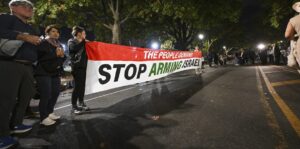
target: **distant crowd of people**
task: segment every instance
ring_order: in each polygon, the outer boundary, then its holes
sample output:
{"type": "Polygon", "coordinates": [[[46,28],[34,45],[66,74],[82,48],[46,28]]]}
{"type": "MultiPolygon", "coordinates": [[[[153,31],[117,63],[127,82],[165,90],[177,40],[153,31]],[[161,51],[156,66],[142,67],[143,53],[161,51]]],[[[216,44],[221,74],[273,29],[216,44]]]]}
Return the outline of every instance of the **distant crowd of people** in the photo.
{"type": "Polygon", "coordinates": [[[267,64],[271,64],[278,65],[282,64],[286,65],[287,63],[287,55],[289,52],[290,51],[287,45],[281,42],[277,43],[274,43],[267,46],[266,49],[260,50],[259,50],[258,54],[260,62],[264,65],[267,64]]]}
{"type": "Polygon", "coordinates": [[[209,66],[209,67],[213,67],[213,63],[215,66],[221,65],[220,66],[228,64],[229,62],[234,64],[237,65],[249,65],[260,64],[264,65],[268,64],[277,65],[286,65],[287,63],[287,57],[290,52],[290,47],[286,45],[286,44],[282,42],[272,44],[268,45],[265,49],[257,50],[258,49],[253,49],[239,48],[240,49],[235,48],[229,49],[230,50],[224,49],[220,50],[220,52],[217,52],[211,49],[209,49],[205,56],[206,62],[209,66]]]}
{"type": "MultiPolygon", "coordinates": [[[[45,37],[41,38],[39,33],[36,32],[28,22],[33,15],[34,4],[28,0],[12,0],[8,3],[12,14],[0,14],[0,71],[0,117],[1,121],[0,126],[0,149],[8,148],[18,143],[10,134],[23,133],[31,130],[32,126],[23,124],[23,119],[26,111],[29,107],[30,101],[38,90],[40,97],[39,108],[40,124],[43,126],[50,126],[56,123],[61,117],[54,113],[54,107],[60,93],[60,77],[63,71],[63,64],[66,58],[62,44],[58,40],[60,36],[60,30],[58,26],[54,25],[50,25],[45,28],[45,37]],[[17,50],[13,55],[7,54],[6,51],[12,51],[17,50]],[[21,44],[18,48],[17,46],[21,41],[21,44]]],[[[89,110],[89,107],[85,104],[84,99],[85,83],[87,62],[87,56],[85,51],[86,35],[84,28],[75,25],[72,32],[73,37],[68,42],[69,52],[71,57],[72,73],[75,83],[75,87],[73,92],[71,101],[73,114],[80,114],[82,111],[89,110]]]]}

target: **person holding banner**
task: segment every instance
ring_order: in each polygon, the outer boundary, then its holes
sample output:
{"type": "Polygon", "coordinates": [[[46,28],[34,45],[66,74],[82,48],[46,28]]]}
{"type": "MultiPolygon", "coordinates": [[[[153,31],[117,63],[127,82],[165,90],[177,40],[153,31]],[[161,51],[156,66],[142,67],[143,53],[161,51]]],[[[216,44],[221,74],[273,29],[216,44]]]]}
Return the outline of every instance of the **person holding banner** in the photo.
{"type": "Polygon", "coordinates": [[[55,124],[57,120],[61,118],[58,116],[53,113],[55,104],[56,104],[60,91],[60,75],[62,71],[63,65],[65,58],[64,51],[62,46],[58,40],[60,34],[59,29],[56,25],[48,25],[45,30],[46,37],[39,46],[38,51],[38,61],[35,73],[35,75],[37,82],[37,86],[40,92],[39,112],[40,112],[41,125],[48,126],[55,124]]]}
{"type": "Polygon", "coordinates": [[[72,38],[68,41],[69,51],[71,57],[72,69],[72,74],[75,82],[75,86],[72,95],[72,101],[71,99],[72,105],[72,111],[70,111],[74,114],[79,114],[84,110],[89,110],[89,107],[85,104],[84,100],[85,86],[86,76],[87,60],[87,56],[85,47],[86,39],[86,34],[84,28],[78,26],[74,26],[72,32],[73,38],[72,38]],[[77,105],[78,100],[79,104],[77,105]]]}

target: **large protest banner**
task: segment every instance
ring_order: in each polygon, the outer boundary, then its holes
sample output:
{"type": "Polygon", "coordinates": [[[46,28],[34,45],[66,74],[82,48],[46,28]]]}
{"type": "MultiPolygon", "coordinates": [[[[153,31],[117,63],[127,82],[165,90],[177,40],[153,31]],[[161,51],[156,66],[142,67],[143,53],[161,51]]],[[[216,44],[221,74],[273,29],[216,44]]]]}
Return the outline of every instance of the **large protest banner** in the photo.
{"type": "Polygon", "coordinates": [[[181,71],[191,69],[196,69],[201,68],[202,63],[203,59],[201,52],[176,51],[164,50],[157,50],[134,47],[111,44],[104,43],[100,42],[88,42],[86,45],[86,49],[88,57],[88,62],[86,79],[86,83],[85,94],[90,94],[119,87],[130,85],[134,84],[153,80],[164,77],[170,74],[181,71]]]}

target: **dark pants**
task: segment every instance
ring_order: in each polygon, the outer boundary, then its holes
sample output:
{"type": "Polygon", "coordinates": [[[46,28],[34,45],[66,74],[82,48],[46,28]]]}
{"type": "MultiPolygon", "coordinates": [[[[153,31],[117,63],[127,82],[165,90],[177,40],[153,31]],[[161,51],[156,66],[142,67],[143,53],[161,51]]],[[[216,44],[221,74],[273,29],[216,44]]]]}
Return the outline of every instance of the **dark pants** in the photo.
{"type": "Polygon", "coordinates": [[[208,58],[208,61],[209,67],[212,67],[212,63],[213,59],[212,58],[208,58]]]}
{"type": "Polygon", "coordinates": [[[55,104],[56,104],[60,91],[60,78],[57,76],[38,76],[36,77],[37,83],[37,85],[40,92],[40,98],[39,107],[40,117],[41,121],[48,117],[49,114],[53,113],[55,104]]]}
{"type": "Polygon", "coordinates": [[[274,64],[274,56],[272,55],[268,55],[269,60],[269,64],[274,64]]]}
{"type": "Polygon", "coordinates": [[[281,54],[275,54],[275,64],[277,65],[281,64],[280,63],[281,54]]]}
{"type": "Polygon", "coordinates": [[[10,125],[11,127],[22,124],[24,115],[27,107],[32,97],[34,96],[35,92],[34,80],[32,70],[32,65],[25,65],[10,61],[0,61],[0,106],[0,137],[2,137],[10,135],[10,125]]]}
{"type": "Polygon", "coordinates": [[[287,63],[287,57],[282,55],[281,54],[282,61],[283,59],[283,64],[286,65],[287,63]]]}
{"type": "Polygon", "coordinates": [[[86,73],[86,69],[80,69],[76,68],[78,69],[73,69],[72,74],[74,78],[75,84],[75,85],[72,95],[72,104],[73,106],[77,105],[77,101],[79,100],[79,102],[83,102],[84,98],[85,89],[86,73]]]}

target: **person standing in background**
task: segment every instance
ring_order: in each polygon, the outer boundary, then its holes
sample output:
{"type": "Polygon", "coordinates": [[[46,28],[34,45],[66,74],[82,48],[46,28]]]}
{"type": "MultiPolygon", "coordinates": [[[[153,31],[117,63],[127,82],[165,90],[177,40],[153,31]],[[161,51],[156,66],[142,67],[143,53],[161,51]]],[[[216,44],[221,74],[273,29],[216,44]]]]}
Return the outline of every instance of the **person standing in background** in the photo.
{"type": "Polygon", "coordinates": [[[278,43],[274,43],[273,45],[274,55],[275,60],[275,64],[278,65],[280,64],[280,60],[281,56],[279,45],[278,43]]]}
{"type": "Polygon", "coordinates": [[[267,51],[267,55],[269,64],[274,64],[274,44],[272,44],[268,46],[267,51]]]}
{"type": "Polygon", "coordinates": [[[212,67],[212,63],[214,56],[214,54],[211,49],[208,49],[208,53],[207,56],[209,67],[212,67]]]}
{"type": "Polygon", "coordinates": [[[75,26],[74,25],[72,33],[73,37],[68,42],[69,52],[71,57],[72,69],[72,74],[75,82],[75,86],[72,95],[72,100],[71,98],[72,106],[72,111],[70,111],[74,114],[79,114],[84,110],[89,110],[89,107],[85,104],[84,100],[85,86],[86,76],[87,60],[87,56],[85,47],[86,39],[86,33],[83,27],[75,26]],[[79,101],[79,104],[76,103],[79,101]]]}

